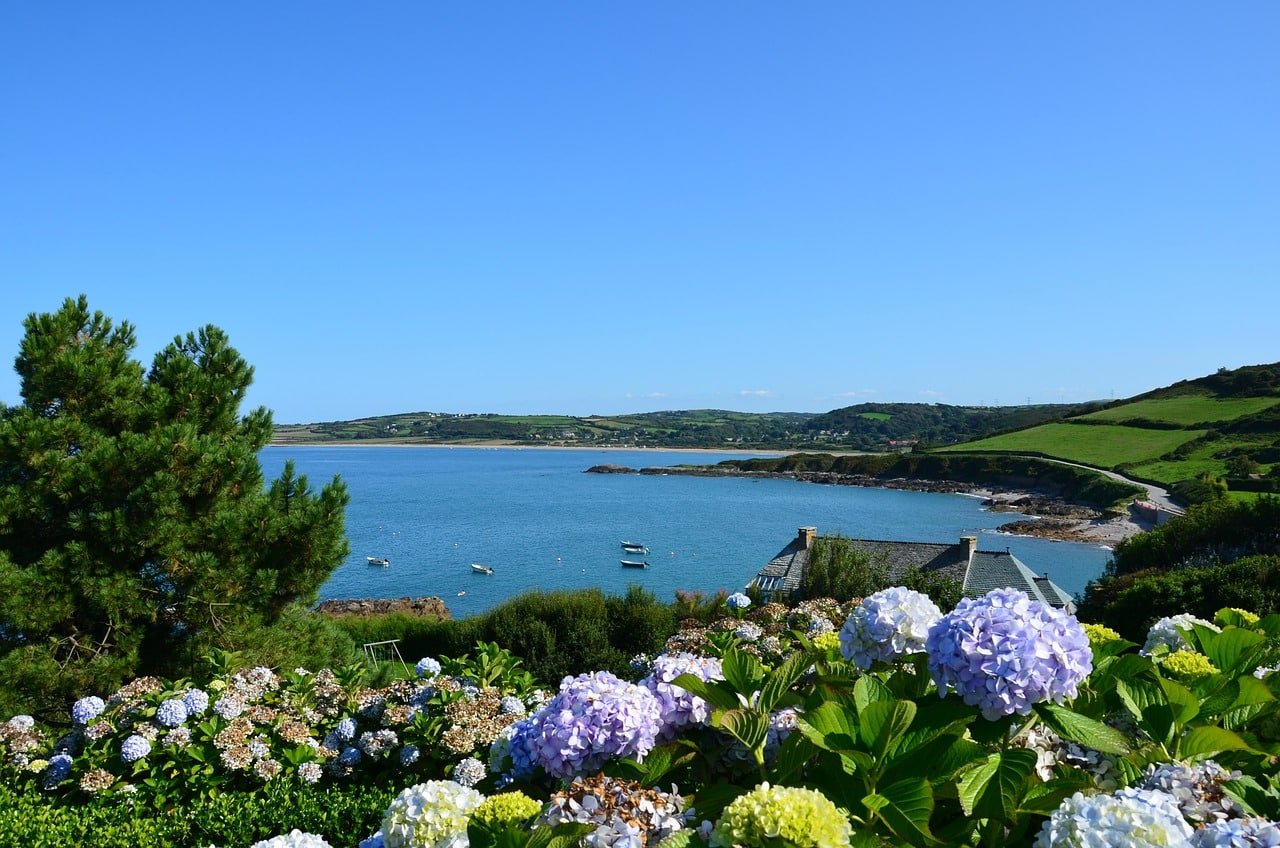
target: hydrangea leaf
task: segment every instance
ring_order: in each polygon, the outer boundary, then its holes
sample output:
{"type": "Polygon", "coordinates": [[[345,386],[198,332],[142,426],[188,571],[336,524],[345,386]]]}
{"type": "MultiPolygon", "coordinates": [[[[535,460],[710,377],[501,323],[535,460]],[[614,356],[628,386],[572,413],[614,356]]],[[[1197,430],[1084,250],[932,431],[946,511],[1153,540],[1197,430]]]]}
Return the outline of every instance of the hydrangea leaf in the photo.
{"type": "Polygon", "coordinates": [[[839,753],[853,750],[857,747],[858,729],[857,722],[847,709],[835,703],[825,702],[817,708],[802,714],[798,718],[798,725],[802,733],[821,749],[839,753]]]}
{"type": "Polygon", "coordinates": [[[724,710],[735,709],[741,706],[735,694],[727,689],[715,684],[704,681],[696,675],[686,673],[677,677],[672,683],[692,694],[705,700],[715,708],[724,710]]]}
{"type": "Polygon", "coordinates": [[[740,693],[749,694],[759,689],[764,675],[764,668],[755,656],[737,649],[730,649],[722,659],[722,668],[725,679],[740,693]]]}
{"type": "Polygon", "coordinates": [[[1114,728],[1062,706],[1051,704],[1040,704],[1035,707],[1036,713],[1047,726],[1062,738],[1075,742],[1087,748],[1110,754],[1123,755],[1128,753],[1130,749],[1126,736],[1114,728]]]}
{"type": "Polygon", "coordinates": [[[855,705],[859,715],[865,709],[868,704],[878,701],[884,701],[893,700],[895,697],[891,690],[877,677],[870,675],[863,675],[856,682],[853,691],[855,705]]]}
{"type": "Polygon", "coordinates": [[[1190,689],[1175,681],[1162,678],[1161,683],[1173,712],[1175,724],[1180,727],[1184,726],[1198,716],[1200,712],[1200,701],[1190,689]]]}
{"type": "Polygon", "coordinates": [[[1204,755],[1210,755],[1229,750],[1253,751],[1252,747],[1234,732],[1223,728],[1211,726],[1194,727],[1179,739],[1178,752],[1181,758],[1188,758],[1204,755]]]}
{"type": "Polygon", "coordinates": [[[868,705],[859,714],[859,734],[864,744],[878,757],[883,757],[898,740],[907,732],[917,712],[915,703],[909,701],[893,700],[895,701],[877,701],[868,705]]]}
{"type": "Polygon", "coordinates": [[[974,815],[981,818],[991,818],[1006,822],[1012,821],[1024,797],[1028,781],[1037,763],[1037,752],[1024,748],[1006,749],[994,755],[996,766],[994,774],[988,779],[984,791],[979,794],[974,805],[974,815]]]}
{"type": "Polygon", "coordinates": [[[1198,626],[1197,631],[1205,653],[1213,664],[1225,674],[1232,675],[1249,671],[1258,664],[1255,658],[1266,641],[1266,637],[1256,632],[1236,627],[1228,627],[1220,633],[1198,626]]]}
{"type": "Polygon", "coordinates": [[[746,709],[735,709],[719,714],[717,722],[720,727],[740,741],[753,752],[759,752],[767,737],[769,728],[769,717],[767,713],[746,709]]]}
{"type": "Polygon", "coordinates": [[[895,835],[914,846],[930,846],[939,844],[930,831],[929,822],[934,806],[934,800],[932,790],[927,780],[918,777],[899,781],[880,789],[878,794],[888,802],[878,810],[877,814],[895,835]]]}
{"type": "Polygon", "coordinates": [[[759,709],[766,712],[772,711],[783,697],[813,663],[813,655],[807,651],[798,651],[769,673],[763,684],[758,705],[759,709]]]}

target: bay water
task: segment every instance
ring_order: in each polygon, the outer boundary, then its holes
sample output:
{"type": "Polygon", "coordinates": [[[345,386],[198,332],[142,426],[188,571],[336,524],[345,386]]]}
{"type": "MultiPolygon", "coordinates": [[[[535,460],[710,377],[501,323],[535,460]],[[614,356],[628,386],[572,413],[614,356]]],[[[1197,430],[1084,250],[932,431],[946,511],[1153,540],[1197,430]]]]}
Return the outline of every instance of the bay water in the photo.
{"type": "Polygon", "coordinates": [[[609,463],[639,468],[712,463],[743,454],[651,450],[575,450],[461,447],[272,446],[259,455],[267,479],[277,477],[288,459],[317,488],[338,474],[347,485],[351,499],[345,515],[350,554],[320,591],[321,598],[388,598],[439,595],[456,617],[477,614],[525,591],[596,587],[616,595],[639,583],[662,600],[672,600],[677,589],[738,591],[806,525],[853,538],[952,543],[967,534],[979,534],[979,550],[1009,550],[1037,573],[1046,573],[1071,595],[1102,571],[1110,555],[1105,547],[997,534],[993,529],[1022,515],[988,512],[971,496],[814,484],[782,479],[583,473],[590,466],[609,463]],[[622,568],[621,540],[642,542],[650,548],[648,569],[622,568]],[[472,562],[492,567],[492,576],[473,573],[472,562]],[[387,557],[389,567],[370,566],[366,557],[387,557]]]}

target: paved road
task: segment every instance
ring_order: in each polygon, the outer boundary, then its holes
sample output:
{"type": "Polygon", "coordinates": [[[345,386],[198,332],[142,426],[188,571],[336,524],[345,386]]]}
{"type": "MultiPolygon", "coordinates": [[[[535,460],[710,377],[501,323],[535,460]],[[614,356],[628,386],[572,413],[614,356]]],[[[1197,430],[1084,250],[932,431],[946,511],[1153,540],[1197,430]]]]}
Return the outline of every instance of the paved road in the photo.
{"type": "Polygon", "coordinates": [[[1047,462],[1086,469],[1098,472],[1111,479],[1145,489],[1147,493],[1147,499],[1158,506],[1162,510],[1178,516],[1185,514],[1185,509],[1174,502],[1168,490],[1146,482],[1131,479],[1113,471],[1084,464],[1037,456],[1024,456],[1028,459],[1039,459],[1047,462]]]}

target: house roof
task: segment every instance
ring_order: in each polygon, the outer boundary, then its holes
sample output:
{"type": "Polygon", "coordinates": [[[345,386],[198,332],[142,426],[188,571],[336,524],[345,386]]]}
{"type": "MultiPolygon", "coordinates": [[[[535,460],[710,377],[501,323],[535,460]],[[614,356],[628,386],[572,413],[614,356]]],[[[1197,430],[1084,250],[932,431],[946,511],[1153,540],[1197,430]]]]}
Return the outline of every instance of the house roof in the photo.
{"type": "MultiPolygon", "coordinates": [[[[977,551],[975,537],[963,537],[957,544],[949,544],[879,540],[847,540],[854,549],[868,554],[873,561],[885,565],[890,580],[899,580],[912,568],[953,579],[960,583],[965,597],[979,597],[996,588],[1014,588],[1023,591],[1031,598],[1073,612],[1072,598],[1046,575],[1039,576],[1008,551],[977,551]]],[[[748,585],[769,594],[789,594],[800,590],[809,559],[808,545],[803,531],[765,565],[748,585]]]]}

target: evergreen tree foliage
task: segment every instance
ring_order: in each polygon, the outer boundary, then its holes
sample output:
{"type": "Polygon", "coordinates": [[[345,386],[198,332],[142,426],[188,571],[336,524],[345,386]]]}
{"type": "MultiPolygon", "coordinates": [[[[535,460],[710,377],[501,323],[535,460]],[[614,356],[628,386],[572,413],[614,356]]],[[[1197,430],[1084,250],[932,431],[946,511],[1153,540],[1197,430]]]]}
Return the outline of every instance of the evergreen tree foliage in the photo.
{"type": "Polygon", "coordinates": [[[133,326],[91,311],[83,295],[52,313],[29,315],[16,364],[23,403],[0,411],[0,708],[20,705],[56,715],[67,699],[92,692],[107,694],[126,679],[146,672],[182,673],[209,648],[248,649],[261,629],[275,625],[294,602],[308,603],[348,551],[344,531],[345,486],[336,478],[316,493],[291,465],[267,488],[257,457],[274,430],[266,408],[238,413],[254,371],[213,325],[177,338],[155,357],[148,372],[130,356],[136,342],[133,326]]]}

